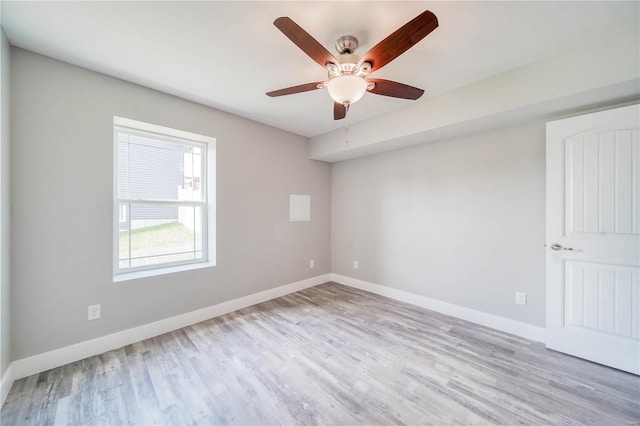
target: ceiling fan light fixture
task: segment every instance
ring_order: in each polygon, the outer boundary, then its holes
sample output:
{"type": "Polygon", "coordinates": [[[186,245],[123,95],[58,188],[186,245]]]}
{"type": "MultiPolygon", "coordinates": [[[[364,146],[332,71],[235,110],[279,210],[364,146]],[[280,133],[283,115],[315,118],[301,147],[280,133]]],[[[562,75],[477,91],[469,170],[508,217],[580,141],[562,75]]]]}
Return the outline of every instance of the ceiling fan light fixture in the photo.
{"type": "Polygon", "coordinates": [[[353,104],[362,98],[367,88],[367,83],[364,78],[351,75],[343,75],[332,79],[328,82],[327,87],[330,95],[335,102],[345,105],[346,104],[353,104]]]}
{"type": "Polygon", "coordinates": [[[359,43],[356,37],[349,35],[339,37],[335,44],[339,55],[335,57],[313,37],[288,17],[278,17],[273,24],[301,50],[328,72],[328,82],[309,83],[269,92],[267,96],[274,97],[310,91],[327,87],[330,95],[334,102],[334,120],[344,119],[350,105],[362,98],[366,91],[379,95],[404,99],[416,100],[422,96],[424,90],[394,81],[374,78],[367,79],[368,75],[391,62],[425,37],[438,27],[437,17],[431,12],[427,10],[399,28],[369,50],[361,57],[355,53],[359,43]]]}

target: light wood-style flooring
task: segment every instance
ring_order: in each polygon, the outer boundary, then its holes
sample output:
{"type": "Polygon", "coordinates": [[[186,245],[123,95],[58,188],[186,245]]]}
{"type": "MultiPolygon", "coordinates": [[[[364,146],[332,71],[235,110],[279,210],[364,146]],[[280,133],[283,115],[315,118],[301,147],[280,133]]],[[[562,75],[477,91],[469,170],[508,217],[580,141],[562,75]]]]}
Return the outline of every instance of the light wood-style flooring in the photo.
{"type": "Polygon", "coordinates": [[[331,282],[235,312],[147,340],[16,381],[1,411],[2,425],[47,424],[127,425],[162,424],[304,425],[309,424],[343,425],[496,424],[638,425],[640,421],[640,377],[545,349],[538,343],[331,282]]]}

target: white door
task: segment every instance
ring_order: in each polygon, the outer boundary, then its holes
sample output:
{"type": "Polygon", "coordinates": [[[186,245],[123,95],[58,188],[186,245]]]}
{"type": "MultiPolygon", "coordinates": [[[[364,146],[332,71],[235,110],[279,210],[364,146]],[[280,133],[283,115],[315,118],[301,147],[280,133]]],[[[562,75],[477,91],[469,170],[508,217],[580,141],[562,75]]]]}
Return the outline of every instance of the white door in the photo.
{"type": "Polygon", "coordinates": [[[547,123],[547,200],[546,235],[547,347],[556,350],[640,375],[640,144],[639,140],[640,110],[638,105],[624,107],[547,123]]]}

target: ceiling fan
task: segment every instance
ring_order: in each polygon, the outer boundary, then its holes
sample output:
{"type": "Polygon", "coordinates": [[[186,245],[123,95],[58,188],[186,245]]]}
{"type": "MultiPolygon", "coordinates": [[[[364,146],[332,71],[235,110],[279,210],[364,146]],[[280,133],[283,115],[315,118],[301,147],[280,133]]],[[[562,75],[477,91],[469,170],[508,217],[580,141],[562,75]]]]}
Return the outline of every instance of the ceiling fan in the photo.
{"type": "Polygon", "coordinates": [[[398,29],[371,49],[361,57],[354,53],[358,46],[358,41],[354,36],[346,35],[338,38],[335,46],[340,55],[336,58],[315,39],[288,17],[277,18],[274,22],[275,26],[308,56],[327,70],[329,80],[309,83],[268,92],[267,96],[274,97],[326,88],[334,101],[334,119],[339,120],[345,118],[350,105],[359,100],[366,91],[380,95],[413,100],[418,99],[425,91],[402,83],[383,79],[368,78],[369,74],[383,67],[417,43],[438,27],[438,20],[432,12],[425,11],[398,29]]]}

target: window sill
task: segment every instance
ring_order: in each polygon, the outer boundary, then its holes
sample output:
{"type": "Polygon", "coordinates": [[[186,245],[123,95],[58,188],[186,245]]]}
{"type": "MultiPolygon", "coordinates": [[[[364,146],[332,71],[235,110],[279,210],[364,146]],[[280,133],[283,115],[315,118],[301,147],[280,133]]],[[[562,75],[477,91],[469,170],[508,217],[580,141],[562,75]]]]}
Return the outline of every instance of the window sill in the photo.
{"type": "Polygon", "coordinates": [[[113,275],[113,283],[120,282],[149,277],[169,274],[186,271],[211,267],[215,267],[215,263],[211,262],[203,262],[199,263],[162,268],[124,273],[113,275]]]}

